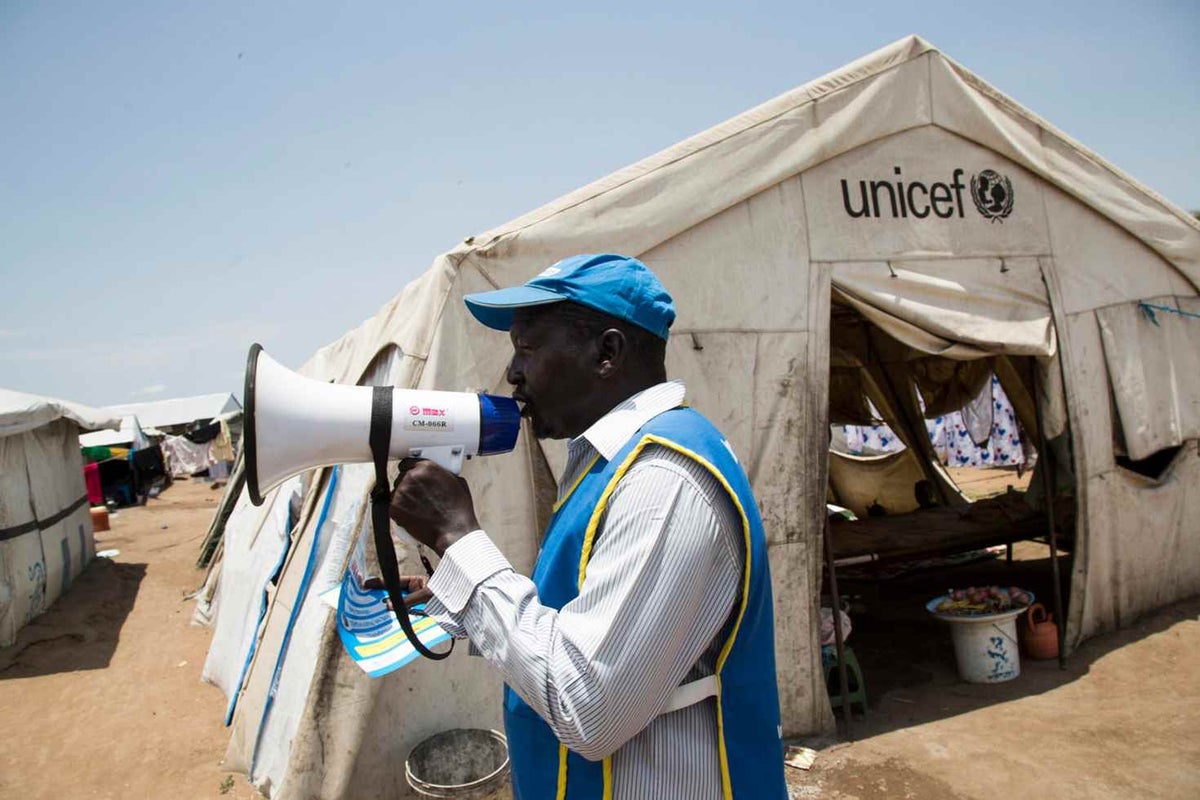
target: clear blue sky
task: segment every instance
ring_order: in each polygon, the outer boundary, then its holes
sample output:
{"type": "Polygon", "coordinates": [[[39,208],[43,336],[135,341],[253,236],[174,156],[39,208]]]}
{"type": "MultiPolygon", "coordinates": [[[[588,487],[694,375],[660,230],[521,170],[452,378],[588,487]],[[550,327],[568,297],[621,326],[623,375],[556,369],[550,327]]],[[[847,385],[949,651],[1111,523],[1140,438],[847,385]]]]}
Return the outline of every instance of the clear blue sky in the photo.
{"type": "Polygon", "coordinates": [[[910,33],[916,33],[1178,205],[1200,209],[1200,2],[1169,2],[735,3],[689,2],[658,9],[650,3],[266,3],[36,2],[9,0],[0,11],[0,386],[98,405],[240,389],[246,348],[255,339],[292,367],[360,322],[456,242],[523,213],[910,33]]]}

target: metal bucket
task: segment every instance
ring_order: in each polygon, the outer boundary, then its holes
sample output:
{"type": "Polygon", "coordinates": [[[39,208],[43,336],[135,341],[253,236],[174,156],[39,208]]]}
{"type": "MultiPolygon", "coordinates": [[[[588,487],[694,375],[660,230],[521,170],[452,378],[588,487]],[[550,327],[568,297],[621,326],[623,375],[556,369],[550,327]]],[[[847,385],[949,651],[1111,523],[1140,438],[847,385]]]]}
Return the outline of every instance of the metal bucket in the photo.
{"type": "Polygon", "coordinates": [[[407,783],[419,794],[426,797],[480,800],[498,800],[508,796],[509,759],[505,735],[493,730],[471,729],[454,729],[433,736],[418,744],[410,753],[404,765],[407,783]]]}

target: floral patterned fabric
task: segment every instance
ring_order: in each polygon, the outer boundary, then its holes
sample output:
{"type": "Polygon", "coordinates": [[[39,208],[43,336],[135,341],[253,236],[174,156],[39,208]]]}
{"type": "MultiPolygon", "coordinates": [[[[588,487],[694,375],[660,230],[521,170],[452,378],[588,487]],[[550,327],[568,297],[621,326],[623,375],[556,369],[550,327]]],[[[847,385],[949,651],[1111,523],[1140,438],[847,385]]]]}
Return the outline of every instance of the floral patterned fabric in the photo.
{"type": "MultiPolygon", "coordinates": [[[[926,428],[934,449],[943,465],[955,467],[1015,466],[1026,464],[1022,431],[1015,417],[1015,413],[997,378],[993,376],[990,383],[992,418],[990,438],[981,446],[975,443],[962,411],[925,420],[926,428]]],[[[904,450],[904,444],[886,423],[872,426],[832,425],[837,449],[856,455],[878,455],[904,450]]],[[[975,413],[980,413],[976,404],[975,413]]]]}

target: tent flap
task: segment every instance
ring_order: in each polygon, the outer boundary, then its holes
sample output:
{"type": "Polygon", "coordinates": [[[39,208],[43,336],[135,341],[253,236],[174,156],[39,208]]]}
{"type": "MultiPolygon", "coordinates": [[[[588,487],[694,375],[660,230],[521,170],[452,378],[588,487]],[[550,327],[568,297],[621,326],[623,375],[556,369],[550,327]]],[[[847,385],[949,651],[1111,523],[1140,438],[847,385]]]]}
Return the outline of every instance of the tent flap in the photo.
{"type": "MultiPolygon", "coordinates": [[[[1131,302],[1097,310],[1105,357],[1127,453],[1133,460],[1140,460],[1162,449],[1180,445],[1184,440],[1200,438],[1200,333],[1200,319],[1131,302]]],[[[1200,315],[1200,298],[1166,297],[1146,301],[1152,306],[1177,309],[1187,314],[1200,315]]]]}
{"type": "Polygon", "coordinates": [[[840,296],[895,339],[923,352],[959,359],[971,359],[990,354],[1053,356],[1056,344],[1049,303],[1037,258],[946,260],[920,262],[841,262],[833,264],[833,283],[840,296]]]}

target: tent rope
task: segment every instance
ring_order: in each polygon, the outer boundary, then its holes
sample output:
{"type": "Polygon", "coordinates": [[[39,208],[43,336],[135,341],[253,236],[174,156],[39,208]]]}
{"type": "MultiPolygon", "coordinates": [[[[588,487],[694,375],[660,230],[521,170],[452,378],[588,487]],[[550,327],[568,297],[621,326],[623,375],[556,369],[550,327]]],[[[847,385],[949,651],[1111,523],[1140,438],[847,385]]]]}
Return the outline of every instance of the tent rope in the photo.
{"type": "Polygon", "coordinates": [[[1176,314],[1182,316],[1200,319],[1200,314],[1186,311],[1177,308],[1147,303],[1143,301],[1138,301],[1138,305],[1140,309],[1149,321],[1159,327],[1159,323],[1154,312],[1156,310],[1176,314]]]}

